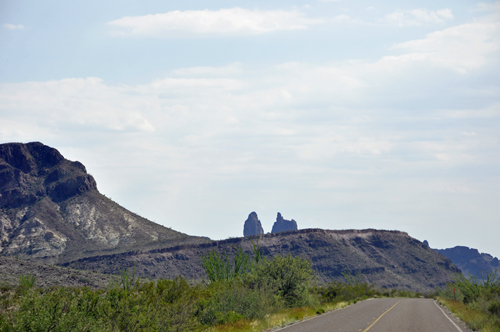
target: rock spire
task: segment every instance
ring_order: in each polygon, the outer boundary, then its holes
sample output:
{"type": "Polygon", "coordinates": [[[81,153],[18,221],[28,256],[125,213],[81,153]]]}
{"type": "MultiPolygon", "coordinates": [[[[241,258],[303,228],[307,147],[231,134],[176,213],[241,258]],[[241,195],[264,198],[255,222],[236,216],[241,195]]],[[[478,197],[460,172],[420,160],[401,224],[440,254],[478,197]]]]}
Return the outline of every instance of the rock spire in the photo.
{"type": "Polygon", "coordinates": [[[287,220],[282,217],[281,213],[278,212],[276,221],[273,226],[272,231],[272,233],[275,233],[287,231],[298,230],[297,222],[294,220],[287,220]]]}
{"type": "Polygon", "coordinates": [[[244,236],[249,236],[265,234],[261,224],[260,220],[259,220],[256,212],[251,212],[245,222],[244,226],[244,230],[243,232],[244,236]]]}

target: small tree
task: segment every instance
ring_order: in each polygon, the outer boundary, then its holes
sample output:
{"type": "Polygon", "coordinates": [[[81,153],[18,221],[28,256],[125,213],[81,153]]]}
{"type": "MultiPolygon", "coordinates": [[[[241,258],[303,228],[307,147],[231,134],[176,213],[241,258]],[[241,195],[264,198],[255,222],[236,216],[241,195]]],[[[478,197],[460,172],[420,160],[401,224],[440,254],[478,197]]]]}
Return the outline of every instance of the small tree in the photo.
{"type": "Polygon", "coordinates": [[[268,288],[272,290],[277,297],[282,300],[286,306],[290,306],[305,305],[309,303],[309,294],[310,282],[314,274],[309,261],[298,257],[293,257],[289,254],[288,256],[284,257],[280,255],[271,260],[267,259],[261,260],[261,263],[256,266],[252,274],[248,276],[247,283],[250,287],[268,288]]]}
{"type": "Polygon", "coordinates": [[[202,255],[202,265],[210,282],[225,281],[233,280],[235,278],[246,272],[249,267],[249,257],[243,253],[242,249],[238,247],[237,251],[232,260],[228,257],[226,252],[223,252],[219,255],[213,250],[206,254],[202,255]]]}

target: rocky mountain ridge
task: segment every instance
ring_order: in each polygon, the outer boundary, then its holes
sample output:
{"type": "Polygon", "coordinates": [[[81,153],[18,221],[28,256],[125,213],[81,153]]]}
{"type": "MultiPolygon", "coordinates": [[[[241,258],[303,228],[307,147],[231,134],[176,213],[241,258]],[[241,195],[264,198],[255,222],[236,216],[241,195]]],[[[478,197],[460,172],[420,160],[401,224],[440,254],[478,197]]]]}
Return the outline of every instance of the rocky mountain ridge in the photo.
{"type": "Polygon", "coordinates": [[[466,276],[474,275],[478,278],[481,279],[489,273],[496,271],[500,272],[500,263],[498,258],[486,253],[481,253],[476,249],[463,246],[454,246],[456,247],[444,249],[433,249],[437,252],[450,259],[462,272],[466,276]]]}
{"type": "Polygon", "coordinates": [[[421,242],[400,231],[390,231],[369,229],[365,230],[338,230],[305,229],[301,230],[267,234],[256,237],[237,238],[194,245],[182,245],[173,247],[90,257],[64,263],[64,266],[79,269],[93,270],[105,273],[117,273],[121,269],[136,267],[138,273],[149,278],[173,278],[180,274],[189,279],[201,279],[205,277],[201,264],[201,256],[211,251],[233,253],[240,247],[248,254],[252,253],[252,241],[258,241],[262,254],[268,257],[291,254],[310,260],[320,282],[343,280],[343,273],[348,272],[354,275],[361,273],[367,282],[374,283],[382,287],[426,291],[430,291],[436,287],[441,287],[452,280],[453,275],[460,271],[449,259],[437,253],[421,242]]]}
{"type": "Polygon", "coordinates": [[[79,162],[66,160],[57,150],[38,142],[26,143],[17,143],[0,144],[0,253],[4,256],[15,256],[28,259],[36,259],[50,263],[62,262],[107,252],[121,252],[134,249],[163,247],[184,242],[189,243],[205,242],[205,239],[189,236],[154,223],[131,212],[99,193],[95,179],[86,170],[85,166],[79,162]]]}

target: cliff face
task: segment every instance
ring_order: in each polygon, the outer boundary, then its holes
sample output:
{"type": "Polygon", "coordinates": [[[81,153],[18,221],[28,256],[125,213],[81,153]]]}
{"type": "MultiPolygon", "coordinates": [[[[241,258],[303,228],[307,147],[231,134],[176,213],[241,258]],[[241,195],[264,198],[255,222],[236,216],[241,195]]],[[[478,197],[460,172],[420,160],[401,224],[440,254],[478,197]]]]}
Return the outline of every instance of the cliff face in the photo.
{"type": "Polygon", "coordinates": [[[92,176],[87,173],[85,167],[80,163],[66,160],[57,150],[36,142],[27,144],[13,143],[0,145],[0,208],[17,208],[31,205],[44,197],[48,197],[55,202],[63,201],[78,194],[97,189],[96,183],[92,176]]]}
{"type": "Polygon", "coordinates": [[[450,259],[462,272],[466,276],[474,275],[480,279],[486,276],[487,273],[492,272],[496,270],[500,270],[500,266],[499,259],[490,255],[485,253],[481,253],[476,249],[463,246],[457,246],[453,248],[443,249],[434,249],[434,250],[450,259]]]}
{"type": "Polygon", "coordinates": [[[199,241],[199,240],[154,223],[130,212],[99,193],[94,178],[88,174],[84,165],[79,162],[66,160],[56,149],[36,142],[26,144],[16,143],[0,144],[0,253],[5,256],[18,256],[23,258],[43,260],[49,262],[59,262],[93,255],[105,252],[119,252],[144,247],[156,247],[186,241],[199,241]]]}
{"type": "MultiPolygon", "coordinates": [[[[435,252],[427,246],[403,232],[376,230],[344,230],[340,231],[315,229],[306,229],[291,232],[261,235],[257,241],[264,256],[271,257],[290,254],[310,260],[319,280],[323,282],[343,280],[343,272],[348,272],[355,276],[358,272],[364,275],[365,281],[384,287],[424,291],[429,291],[436,287],[440,287],[451,281],[453,274],[461,272],[449,259],[435,252]]],[[[120,254],[98,256],[69,262],[63,265],[71,268],[94,270],[106,273],[119,273],[120,269],[136,266],[138,274],[153,278],[173,278],[178,275],[191,279],[200,279],[205,277],[201,264],[200,256],[211,251],[233,253],[240,247],[247,253],[251,255],[253,246],[249,238],[236,238],[222,241],[214,241],[206,244],[181,246],[147,251],[138,251],[120,254]]]]}
{"type": "Polygon", "coordinates": [[[260,235],[264,234],[264,231],[261,224],[260,220],[259,220],[256,212],[251,212],[253,213],[250,213],[247,219],[244,224],[244,233],[243,231],[244,236],[249,236],[260,235]]]}
{"type": "Polygon", "coordinates": [[[297,222],[294,220],[287,220],[282,217],[281,213],[278,212],[276,221],[273,225],[272,229],[272,233],[276,233],[288,231],[298,230],[297,222]]]}

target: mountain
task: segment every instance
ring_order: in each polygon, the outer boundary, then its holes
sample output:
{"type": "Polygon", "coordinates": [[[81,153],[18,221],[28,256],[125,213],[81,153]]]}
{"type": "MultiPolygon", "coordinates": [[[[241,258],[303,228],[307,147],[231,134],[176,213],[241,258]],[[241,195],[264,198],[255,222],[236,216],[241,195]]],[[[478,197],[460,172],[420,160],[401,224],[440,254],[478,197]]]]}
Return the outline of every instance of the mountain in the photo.
{"type": "Polygon", "coordinates": [[[500,273],[500,266],[499,259],[486,253],[481,253],[476,249],[471,248],[464,246],[457,246],[453,248],[443,249],[433,249],[437,252],[450,259],[462,272],[466,276],[474,275],[480,279],[488,273],[498,270],[500,273]]]}
{"type": "Polygon", "coordinates": [[[26,143],[9,143],[0,145],[0,253],[4,256],[15,256],[28,259],[35,259],[49,263],[58,263],[105,253],[114,253],[140,249],[166,247],[183,243],[199,243],[208,241],[201,238],[189,236],[152,222],[131,212],[99,193],[95,179],[87,172],[85,166],[80,162],[67,160],[55,149],[38,142],[26,143]]]}
{"type": "Polygon", "coordinates": [[[304,229],[300,230],[267,234],[256,237],[235,238],[196,245],[183,245],[161,249],[136,251],[127,253],[104,255],[86,258],[64,263],[64,266],[79,269],[93,270],[105,273],[117,273],[122,269],[135,266],[139,275],[150,278],[173,278],[180,274],[189,279],[200,279],[205,277],[201,264],[201,256],[211,251],[233,253],[240,247],[248,254],[252,253],[252,241],[257,241],[264,256],[288,255],[299,256],[310,260],[320,282],[343,280],[343,272],[364,275],[364,281],[375,283],[381,287],[396,288],[420,291],[430,291],[436,287],[441,287],[452,280],[452,276],[460,271],[449,259],[432,250],[427,246],[403,232],[368,229],[364,230],[338,230],[304,229]]]}

